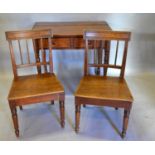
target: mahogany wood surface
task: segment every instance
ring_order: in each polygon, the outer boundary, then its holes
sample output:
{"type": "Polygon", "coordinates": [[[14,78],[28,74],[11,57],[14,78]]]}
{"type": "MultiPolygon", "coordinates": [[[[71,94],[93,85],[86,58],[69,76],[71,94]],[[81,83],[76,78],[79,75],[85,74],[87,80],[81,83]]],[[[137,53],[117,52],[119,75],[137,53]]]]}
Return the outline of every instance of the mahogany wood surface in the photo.
{"type": "Polygon", "coordinates": [[[20,76],[17,78],[13,80],[12,85],[8,98],[10,100],[15,100],[23,98],[27,98],[36,97],[44,95],[48,95],[54,93],[52,94],[62,93],[64,92],[64,88],[63,87],[60,83],[56,76],[53,74],[45,73],[47,74],[32,75],[24,76],[20,76]]]}
{"type": "Polygon", "coordinates": [[[111,29],[107,22],[103,21],[97,22],[99,21],[91,22],[82,22],[78,21],[80,22],[37,22],[33,27],[34,30],[45,29],[52,29],[53,37],[53,38],[58,37],[79,37],[83,38],[83,34],[85,30],[95,30],[95,31],[99,30],[110,31],[111,29]]]}
{"type": "Polygon", "coordinates": [[[88,75],[90,76],[84,76],[81,80],[78,88],[77,89],[75,93],[75,96],[89,98],[99,99],[112,100],[110,99],[121,101],[125,101],[132,102],[133,100],[132,96],[131,95],[130,91],[125,80],[118,77],[110,77],[106,76],[104,77],[98,76],[94,76],[88,75]]]}

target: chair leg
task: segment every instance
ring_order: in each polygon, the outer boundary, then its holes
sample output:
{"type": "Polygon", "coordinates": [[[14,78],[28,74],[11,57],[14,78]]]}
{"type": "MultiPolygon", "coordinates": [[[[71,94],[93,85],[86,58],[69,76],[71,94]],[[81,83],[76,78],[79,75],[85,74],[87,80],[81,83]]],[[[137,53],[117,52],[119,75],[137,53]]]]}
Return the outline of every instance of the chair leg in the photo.
{"type": "Polygon", "coordinates": [[[81,105],[77,104],[75,106],[75,132],[78,133],[79,131],[80,117],[80,113],[81,105]]]}
{"type": "Polygon", "coordinates": [[[23,107],[21,106],[19,106],[20,110],[23,110],[23,107]]]}
{"type": "Polygon", "coordinates": [[[54,105],[54,100],[52,100],[51,103],[51,105],[54,105]]]}
{"type": "Polygon", "coordinates": [[[65,124],[65,120],[64,122],[65,116],[65,110],[64,101],[59,101],[60,109],[60,117],[61,127],[64,128],[65,124]]]}
{"type": "Polygon", "coordinates": [[[16,106],[11,104],[10,102],[10,108],[12,115],[13,122],[15,130],[15,133],[18,138],[19,136],[19,132],[18,119],[16,106]]]}
{"type": "Polygon", "coordinates": [[[126,110],[125,108],[124,113],[123,124],[122,137],[123,139],[126,135],[126,131],[128,126],[129,117],[130,111],[130,109],[126,110]]]}

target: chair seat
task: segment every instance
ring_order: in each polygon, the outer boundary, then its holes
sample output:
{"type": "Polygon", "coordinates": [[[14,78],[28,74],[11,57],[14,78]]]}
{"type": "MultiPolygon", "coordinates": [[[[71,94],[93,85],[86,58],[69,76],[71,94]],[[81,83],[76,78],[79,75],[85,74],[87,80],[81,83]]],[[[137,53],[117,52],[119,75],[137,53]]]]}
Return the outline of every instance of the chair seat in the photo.
{"type": "Polygon", "coordinates": [[[110,77],[92,76],[84,76],[81,80],[79,85],[75,93],[75,97],[79,97],[90,98],[99,99],[110,100],[127,101],[131,102],[133,101],[133,97],[132,96],[125,80],[118,77],[110,77]]]}
{"type": "Polygon", "coordinates": [[[9,95],[8,94],[8,99],[11,100],[15,100],[29,97],[33,97],[41,95],[47,95],[59,93],[64,92],[64,88],[63,87],[60,83],[56,76],[53,74],[46,73],[46,74],[33,75],[25,76],[20,76],[16,79],[13,80],[9,95]]]}

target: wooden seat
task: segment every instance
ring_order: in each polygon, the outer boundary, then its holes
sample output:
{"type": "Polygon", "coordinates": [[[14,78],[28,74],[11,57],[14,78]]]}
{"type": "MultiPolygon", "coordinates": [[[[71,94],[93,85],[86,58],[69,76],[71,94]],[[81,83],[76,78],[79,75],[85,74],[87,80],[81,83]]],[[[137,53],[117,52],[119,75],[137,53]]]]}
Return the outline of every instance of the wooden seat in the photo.
{"type": "Polygon", "coordinates": [[[8,100],[13,100],[36,97],[44,95],[50,95],[59,93],[63,93],[64,92],[64,88],[63,87],[60,83],[56,76],[54,74],[44,73],[46,74],[35,75],[25,76],[21,76],[16,79],[13,80],[12,86],[10,90],[9,97],[8,95],[8,100]]]}
{"type": "Polygon", "coordinates": [[[15,131],[17,137],[19,136],[19,132],[17,112],[16,107],[19,106],[21,110],[24,104],[25,105],[49,101],[53,104],[55,100],[59,100],[60,108],[61,127],[64,127],[64,103],[65,95],[63,86],[61,84],[53,72],[52,49],[51,42],[52,34],[51,30],[32,30],[30,31],[20,31],[6,32],[6,37],[9,43],[11,57],[14,77],[10,91],[8,97],[8,99],[12,115],[15,131]],[[37,73],[37,66],[43,67],[42,73],[38,74],[31,73],[23,71],[28,75],[19,75],[19,69],[30,67],[35,67],[37,73]],[[41,48],[40,52],[42,56],[38,58],[35,51],[36,51],[37,47],[36,43],[39,43],[41,48]],[[48,38],[48,48],[43,48],[43,40],[48,38]]]}
{"type": "Polygon", "coordinates": [[[76,92],[75,91],[75,96],[77,97],[81,97],[95,99],[112,100],[121,101],[125,101],[132,102],[133,100],[132,96],[125,80],[126,79],[121,79],[117,77],[110,77],[92,76],[84,76],[81,80],[78,88],[76,92]]]}
{"type": "MultiPolygon", "coordinates": [[[[127,54],[128,42],[130,39],[130,32],[105,31],[86,31],[84,34],[85,43],[85,47],[84,70],[84,75],[80,82],[74,95],[75,95],[75,103],[76,113],[75,122],[76,120],[75,127],[75,131],[79,133],[80,113],[81,105],[85,105],[87,104],[92,105],[107,106],[116,108],[123,108],[124,110],[123,126],[122,135],[120,136],[124,137],[126,133],[128,122],[130,111],[132,106],[133,98],[128,87],[126,82],[124,78],[125,67],[127,54]],[[100,42],[100,44],[104,47],[105,42],[108,42],[109,55],[116,55],[111,58],[114,58],[100,63],[89,63],[95,55],[92,54],[92,49],[89,49],[89,41],[91,41],[95,43],[100,42]],[[120,70],[120,75],[118,76],[108,76],[108,68],[110,68],[120,70]],[[92,75],[92,69],[91,71],[92,66],[94,68],[98,68],[103,70],[103,76],[100,71],[100,76],[96,76],[92,75]],[[117,60],[118,55],[121,57],[118,62],[118,58],[117,60]],[[122,52],[122,57],[120,54],[121,50],[122,52]]],[[[101,51],[104,57],[107,54],[106,49],[103,48],[101,51]]],[[[96,50],[96,46],[94,46],[94,51],[96,50]]]]}

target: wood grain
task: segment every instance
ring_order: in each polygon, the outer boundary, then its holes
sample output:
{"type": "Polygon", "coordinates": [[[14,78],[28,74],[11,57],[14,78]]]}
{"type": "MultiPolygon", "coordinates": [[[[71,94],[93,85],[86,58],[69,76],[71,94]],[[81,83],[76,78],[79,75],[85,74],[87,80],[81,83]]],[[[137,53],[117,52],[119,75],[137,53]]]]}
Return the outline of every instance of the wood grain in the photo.
{"type": "Polygon", "coordinates": [[[74,95],[77,97],[94,98],[99,99],[112,100],[127,101],[131,102],[133,101],[133,97],[132,96],[125,80],[118,77],[110,77],[92,76],[84,76],[81,80],[79,85],[74,95]]]}

